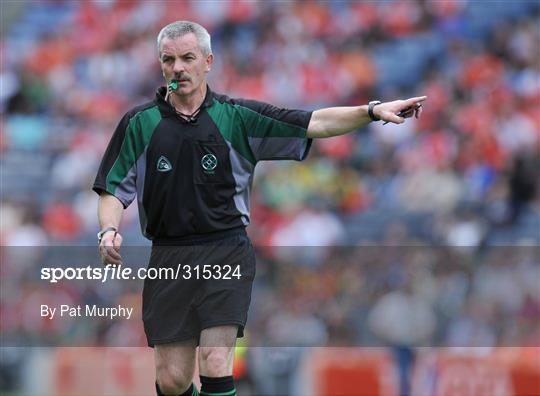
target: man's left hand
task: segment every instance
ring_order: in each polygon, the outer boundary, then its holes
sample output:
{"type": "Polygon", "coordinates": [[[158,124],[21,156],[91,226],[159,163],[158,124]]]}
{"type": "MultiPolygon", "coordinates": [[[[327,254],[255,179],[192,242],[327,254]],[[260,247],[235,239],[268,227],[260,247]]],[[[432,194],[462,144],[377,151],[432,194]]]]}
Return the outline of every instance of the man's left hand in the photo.
{"type": "Polygon", "coordinates": [[[400,124],[404,122],[406,118],[412,117],[419,118],[422,111],[422,104],[427,98],[427,96],[422,96],[420,97],[416,97],[404,100],[398,100],[390,102],[385,102],[375,106],[372,111],[376,117],[385,122],[391,122],[396,124],[400,124]]]}

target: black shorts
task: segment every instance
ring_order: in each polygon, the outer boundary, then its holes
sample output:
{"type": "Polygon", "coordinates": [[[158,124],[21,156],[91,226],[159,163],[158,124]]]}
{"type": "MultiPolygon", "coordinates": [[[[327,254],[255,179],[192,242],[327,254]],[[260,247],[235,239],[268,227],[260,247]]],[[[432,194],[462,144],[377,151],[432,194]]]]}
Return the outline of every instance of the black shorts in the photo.
{"type": "Polygon", "coordinates": [[[154,242],[148,269],[153,268],[153,274],[161,274],[160,279],[145,279],[143,293],[143,319],[148,345],[152,347],[156,344],[187,340],[195,338],[198,342],[201,330],[220,325],[238,325],[238,337],[242,337],[247,318],[251,297],[252,286],[255,275],[255,256],[253,247],[244,229],[240,228],[207,237],[200,237],[168,243],[154,242]]]}

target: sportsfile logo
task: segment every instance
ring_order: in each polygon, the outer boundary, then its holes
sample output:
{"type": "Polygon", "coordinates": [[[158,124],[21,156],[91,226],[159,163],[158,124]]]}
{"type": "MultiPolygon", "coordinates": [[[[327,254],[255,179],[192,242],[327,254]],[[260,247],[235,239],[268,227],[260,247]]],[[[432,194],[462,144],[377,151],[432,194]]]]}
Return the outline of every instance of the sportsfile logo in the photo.
{"type": "Polygon", "coordinates": [[[242,277],[240,265],[232,266],[227,264],[223,265],[195,265],[179,264],[175,267],[139,268],[135,271],[129,267],[107,265],[103,267],[90,267],[92,266],[73,268],[75,267],[47,267],[41,268],[41,279],[53,283],[57,283],[64,280],[97,280],[103,283],[109,280],[145,280],[166,279],[170,280],[179,279],[216,279],[226,280],[239,279],[242,277]]]}
{"type": "Polygon", "coordinates": [[[131,268],[120,265],[116,266],[109,265],[102,267],[90,267],[92,266],[73,268],[75,267],[47,267],[41,268],[41,279],[54,283],[64,280],[97,280],[103,283],[109,280],[162,279],[178,279],[181,275],[181,269],[182,265],[178,264],[176,268],[172,267],[148,268],[139,268],[135,271],[131,268]]]}

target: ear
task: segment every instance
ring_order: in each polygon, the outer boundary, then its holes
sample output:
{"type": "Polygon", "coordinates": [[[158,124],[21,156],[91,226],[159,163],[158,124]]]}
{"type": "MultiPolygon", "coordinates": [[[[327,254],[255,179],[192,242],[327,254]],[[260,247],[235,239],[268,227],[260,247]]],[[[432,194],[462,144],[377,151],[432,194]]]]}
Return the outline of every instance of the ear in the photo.
{"type": "Polygon", "coordinates": [[[209,72],[213,63],[214,58],[212,53],[211,53],[207,56],[206,61],[206,72],[209,72]]]}

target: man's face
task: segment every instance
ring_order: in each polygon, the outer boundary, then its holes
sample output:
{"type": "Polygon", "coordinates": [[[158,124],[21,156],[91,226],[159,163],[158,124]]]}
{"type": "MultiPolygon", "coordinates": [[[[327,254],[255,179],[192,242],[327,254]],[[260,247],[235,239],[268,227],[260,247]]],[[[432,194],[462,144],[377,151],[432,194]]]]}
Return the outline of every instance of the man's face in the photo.
{"type": "Polygon", "coordinates": [[[173,80],[178,80],[178,89],[174,92],[181,96],[189,96],[206,84],[206,75],[210,70],[213,60],[213,55],[204,56],[198,44],[196,36],[192,33],[187,33],[185,35],[171,39],[166,37],[162,39],[160,61],[163,74],[168,84],[173,80]]]}

